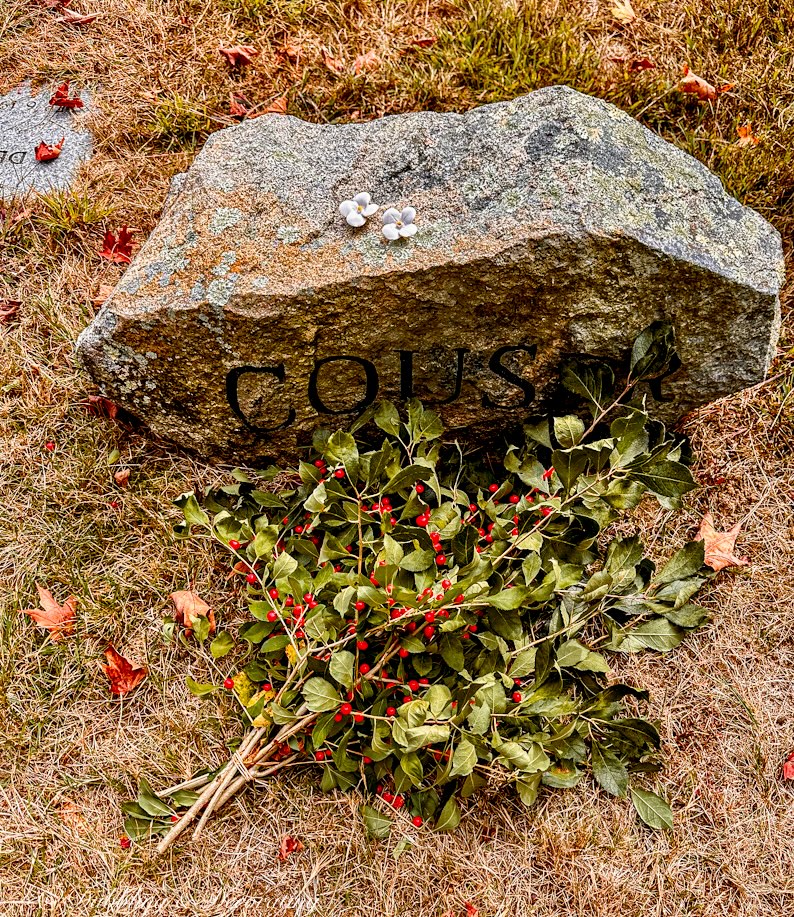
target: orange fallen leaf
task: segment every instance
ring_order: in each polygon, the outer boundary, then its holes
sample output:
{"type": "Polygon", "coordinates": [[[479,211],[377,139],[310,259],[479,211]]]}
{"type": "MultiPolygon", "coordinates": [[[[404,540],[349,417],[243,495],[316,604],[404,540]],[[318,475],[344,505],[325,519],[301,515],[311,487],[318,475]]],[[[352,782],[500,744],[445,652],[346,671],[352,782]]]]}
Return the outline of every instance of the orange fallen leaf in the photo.
{"type": "Polygon", "coordinates": [[[300,46],[290,42],[286,42],[275,52],[280,56],[285,58],[292,63],[296,63],[300,57],[301,51],[300,46]]]}
{"type": "Polygon", "coordinates": [[[89,24],[94,21],[97,17],[101,15],[99,12],[86,14],[80,14],[73,10],[65,9],[64,14],[56,19],[56,22],[74,25],[84,25],[89,24]]]}
{"type": "Polygon", "coordinates": [[[111,419],[116,419],[120,409],[114,402],[104,396],[94,395],[90,395],[86,401],[82,403],[88,413],[97,416],[105,416],[111,419]]]}
{"type": "Polygon", "coordinates": [[[323,47],[321,50],[323,61],[326,67],[331,71],[337,74],[340,74],[344,72],[344,64],[338,59],[331,55],[327,48],[323,47]]]}
{"type": "Polygon", "coordinates": [[[741,530],[741,522],[736,523],[731,529],[725,532],[716,531],[712,514],[708,511],[702,518],[699,530],[694,539],[704,541],[705,554],[704,563],[715,571],[719,571],[730,566],[744,566],[749,564],[749,559],[735,556],[735,542],[741,530]]]}
{"type": "Polygon", "coordinates": [[[73,633],[77,600],[75,596],[69,596],[63,605],[58,604],[50,591],[37,584],[41,607],[37,608],[20,609],[21,613],[27,614],[39,625],[47,629],[53,640],[58,640],[73,633]]]}
{"type": "Polygon", "coordinates": [[[144,667],[135,667],[110,644],[109,644],[104,654],[107,661],[100,665],[110,682],[110,689],[112,694],[122,696],[130,692],[144,680],[148,674],[148,669],[144,667]]]}
{"type": "Polygon", "coordinates": [[[466,917],[477,917],[478,913],[478,909],[469,901],[464,902],[464,906],[466,913],[466,917]]]}
{"type": "Polygon", "coordinates": [[[684,75],[678,87],[680,91],[697,95],[700,101],[713,101],[717,99],[719,95],[733,88],[735,84],[727,84],[720,87],[716,87],[701,77],[695,74],[688,67],[684,67],[684,75]]]}
{"type": "Polygon", "coordinates": [[[411,40],[411,44],[417,47],[426,48],[434,45],[437,41],[437,37],[433,35],[426,36],[418,36],[411,40]]]}
{"type": "Polygon", "coordinates": [[[69,97],[70,89],[70,81],[66,79],[56,90],[54,94],[49,101],[50,106],[69,109],[84,108],[84,102],[79,98],[79,94],[72,98],[69,97]]]}
{"type": "Polygon", "coordinates": [[[630,0],[617,0],[611,9],[612,16],[615,20],[623,24],[627,24],[631,22],[636,18],[636,14],[631,4],[630,0]]]}
{"type": "Polygon", "coordinates": [[[753,133],[751,121],[745,124],[737,127],[737,131],[739,138],[737,142],[737,146],[745,146],[758,145],[760,139],[753,133]]]}
{"type": "Polygon", "coordinates": [[[119,487],[126,488],[129,482],[131,471],[128,469],[121,469],[115,472],[113,476],[116,483],[119,487]]]}
{"type": "Polygon", "coordinates": [[[229,96],[229,114],[235,117],[239,117],[243,118],[247,117],[251,109],[251,104],[247,98],[240,94],[232,92],[229,96]]]}
{"type": "Polygon", "coordinates": [[[0,324],[7,324],[17,317],[21,305],[21,301],[9,300],[0,300],[0,324]]]}
{"type": "Polygon", "coordinates": [[[787,757],[782,769],[783,780],[794,780],[794,750],[787,757]]]}
{"type": "Polygon", "coordinates": [[[105,258],[114,263],[125,264],[129,264],[131,260],[133,235],[125,225],[118,232],[117,236],[111,231],[106,231],[103,241],[103,246],[99,253],[100,257],[105,258]]]}
{"type": "Polygon", "coordinates": [[[239,45],[226,48],[221,47],[217,49],[221,55],[225,57],[229,65],[233,67],[241,67],[249,64],[253,62],[253,58],[259,54],[258,50],[252,46],[239,45]]]}
{"type": "Polygon", "coordinates": [[[35,148],[35,157],[36,161],[43,162],[54,160],[59,157],[65,141],[65,136],[57,144],[49,145],[43,141],[35,148]]]}
{"type": "Polygon", "coordinates": [[[266,107],[260,114],[270,114],[268,113],[283,115],[287,115],[288,103],[288,97],[286,93],[282,96],[277,98],[266,107]]]}
{"type": "Polygon", "coordinates": [[[210,606],[195,593],[187,590],[173,592],[170,597],[176,609],[175,620],[185,627],[190,632],[199,618],[206,617],[210,624],[210,634],[216,633],[214,614],[210,606]]]}
{"type": "Polygon", "coordinates": [[[289,855],[295,852],[299,852],[303,850],[304,846],[301,841],[289,835],[284,835],[281,840],[279,848],[278,859],[283,861],[287,859],[289,855]]]}
{"type": "Polygon", "coordinates": [[[364,54],[358,55],[355,59],[353,65],[355,74],[359,74],[365,71],[374,69],[380,65],[380,60],[377,54],[373,49],[364,54]]]}

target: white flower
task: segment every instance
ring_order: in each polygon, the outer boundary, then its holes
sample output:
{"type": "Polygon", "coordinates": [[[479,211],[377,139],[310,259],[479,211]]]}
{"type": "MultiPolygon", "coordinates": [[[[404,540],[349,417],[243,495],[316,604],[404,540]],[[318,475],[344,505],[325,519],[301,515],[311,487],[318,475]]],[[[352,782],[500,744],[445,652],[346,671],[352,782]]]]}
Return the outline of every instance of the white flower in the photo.
{"type": "Polygon", "coordinates": [[[365,192],[361,192],[355,196],[352,200],[343,201],[340,205],[339,210],[342,216],[345,217],[348,224],[354,227],[362,227],[366,222],[366,218],[371,216],[378,210],[378,205],[371,203],[371,197],[369,193],[365,192]]]}
{"type": "Polygon", "coordinates": [[[411,237],[417,232],[417,228],[414,223],[416,212],[413,207],[407,206],[401,212],[394,208],[389,208],[383,215],[383,226],[382,230],[385,237],[391,241],[396,240],[401,237],[411,237]]]}

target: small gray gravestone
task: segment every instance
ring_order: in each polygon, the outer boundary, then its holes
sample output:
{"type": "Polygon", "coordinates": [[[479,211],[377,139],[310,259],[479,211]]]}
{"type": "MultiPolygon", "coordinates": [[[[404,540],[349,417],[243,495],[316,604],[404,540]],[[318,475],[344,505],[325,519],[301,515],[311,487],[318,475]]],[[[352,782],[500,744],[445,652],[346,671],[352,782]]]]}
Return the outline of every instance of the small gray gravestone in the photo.
{"type": "Polygon", "coordinates": [[[32,94],[30,85],[25,84],[0,97],[0,200],[21,197],[32,191],[44,193],[69,188],[74,180],[78,167],[92,155],[92,138],[90,132],[80,124],[90,108],[90,99],[85,91],[80,94],[85,107],[75,110],[58,108],[48,104],[56,87],[44,88],[36,95],[32,94]],[[41,141],[51,146],[60,142],[62,137],[64,141],[60,155],[51,161],[37,162],[35,152],[41,141]]]}
{"type": "Polygon", "coordinates": [[[293,454],[317,425],[346,424],[379,399],[420,398],[440,413],[449,431],[468,443],[485,443],[557,401],[561,368],[572,358],[592,356],[624,370],[634,337],[656,320],[672,323],[680,365],[649,394],[649,411],[665,420],[763,379],[775,350],[780,325],[779,289],[784,275],[780,236],[762,217],[730,197],[709,169],[604,101],[559,86],[459,115],[421,112],[350,125],[309,124],[287,116],[268,115],[213,134],[187,173],[175,182],[160,222],[77,347],[102,390],[160,434],[203,453],[246,460],[293,454]],[[387,207],[416,207],[416,235],[388,242],[380,219],[387,207]],[[381,206],[366,225],[354,229],[340,213],[339,204],[364,190],[381,206]]]}

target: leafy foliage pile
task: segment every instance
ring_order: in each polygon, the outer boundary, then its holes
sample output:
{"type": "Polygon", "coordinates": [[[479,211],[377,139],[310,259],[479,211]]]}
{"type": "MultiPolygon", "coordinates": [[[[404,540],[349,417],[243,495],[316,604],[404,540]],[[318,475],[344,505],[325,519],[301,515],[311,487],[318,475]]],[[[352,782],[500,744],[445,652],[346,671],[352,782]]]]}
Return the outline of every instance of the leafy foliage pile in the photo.
{"type": "MultiPolygon", "coordinates": [[[[372,422],[382,432],[377,447],[366,448],[351,432],[316,433],[313,458],[288,475],[273,467],[258,475],[236,472],[236,483],[207,494],[201,507],[192,493],[177,501],[185,514],[184,536],[196,528],[233,551],[239,571],[247,576],[250,616],[237,635],[247,648],[232,682],[251,732],[238,753],[248,771],[239,777],[239,764],[179,786],[179,798],[147,792],[127,807],[131,834],[171,829],[163,847],[204,808],[203,819],[248,779],[275,772],[283,762],[317,761],[324,790],[360,788],[380,796],[378,805],[361,807],[369,834],[384,837],[397,811],[444,831],[460,821],[460,802],[488,783],[513,784],[523,804],[532,806],[542,787],[571,788],[589,772],[608,794],[630,797],[641,819],[655,829],[671,825],[671,810],[662,798],[636,784],[634,777],[658,772],[659,733],[636,709],[647,694],[626,684],[608,684],[608,654],[671,650],[707,615],[690,601],[705,580],[703,542],[690,542],[658,571],[637,537],[614,538],[600,550],[599,533],[649,493],[671,508],[694,486],[678,443],[640,408],[627,404],[641,384],[660,379],[675,360],[670,329],[661,325],[648,328],[634,344],[627,383],[616,397],[613,371],[607,366],[570,366],[563,383],[588,406],[589,425],[574,413],[525,426],[526,443],[508,448],[500,475],[464,460],[460,450],[443,446],[440,419],[414,400],[403,418],[389,402],[359,418],[354,434],[372,422]],[[169,820],[180,803],[192,806],[174,828],[169,820]]],[[[217,659],[240,648],[231,633],[219,631],[210,646],[217,659]]],[[[193,624],[198,637],[209,636],[209,621],[202,617],[193,624]]],[[[219,688],[188,682],[194,693],[206,696],[219,688]]]]}

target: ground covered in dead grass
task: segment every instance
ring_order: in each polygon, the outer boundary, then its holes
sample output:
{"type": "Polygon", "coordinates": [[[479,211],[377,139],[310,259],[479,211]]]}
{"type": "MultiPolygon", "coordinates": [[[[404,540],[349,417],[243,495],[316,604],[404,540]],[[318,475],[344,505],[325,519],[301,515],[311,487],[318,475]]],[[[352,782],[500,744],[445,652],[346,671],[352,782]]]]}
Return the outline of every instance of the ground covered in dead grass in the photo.
{"type": "Polygon", "coordinates": [[[313,775],[300,770],[233,803],[197,842],[158,862],[146,844],[122,851],[119,803],[132,795],[140,775],[161,786],[228,757],[225,742],[236,734],[225,701],[199,702],[185,691],[184,674],[212,681],[221,675],[206,651],[164,645],[160,630],[171,590],[193,587],[228,621],[244,607],[223,566],[195,543],[172,541],[170,499],[224,473],[87,412],[81,404],[92,390],[73,359],[73,341],[121,270],[96,257],[104,231],[127,222],[141,239],[155,223],[171,176],[185,167],[208,132],[229,123],[229,93],[240,93],[261,110],[286,97],[288,112],[312,120],[352,120],[419,108],[462,109],[560,81],[613,101],[717,170],[729,190],[770,218],[788,239],[794,226],[794,6],[790,0],[635,0],[636,21],[618,26],[607,2],[491,0],[170,0],[85,0],[78,10],[102,13],[90,26],[56,24],[61,11],[44,3],[9,0],[0,9],[0,92],[27,78],[39,84],[68,78],[95,91],[97,154],[72,192],[0,208],[0,300],[21,301],[18,320],[0,329],[0,914],[9,917],[136,914],[145,917],[462,914],[470,901],[482,915],[524,915],[786,915],[794,911],[794,794],[781,779],[781,762],[794,746],[794,411],[791,322],[787,318],[773,379],[757,389],[701,411],[684,424],[697,454],[696,475],[703,485],[682,515],[651,511],[633,522],[661,557],[690,537],[707,508],[724,524],[745,520],[740,546],[752,564],[721,574],[704,599],[714,610],[714,622],[668,656],[629,658],[620,674],[652,692],[652,711],[661,721],[667,767],[659,781],[673,802],[677,825],[671,834],[653,834],[638,825],[628,803],[607,798],[590,787],[546,794],[532,813],[500,795],[473,802],[453,836],[417,835],[414,850],[394,861],[394,845],[364,840],[351,797],[320,795],[313,775]],[[76,639],[48,643],[16,610],[30,605],[37,581],[80,600],[76,639]],[[110,701],[97,662],[107,640],[152,670],[147,685],[123,702],[110,701]],[[718,85],[737,84],[714,104],[698,102],[674,90],[684,64],[718,85]],[[216,47],[250,43],[261,51],[251,67],[231,73],[216,47]],[[307,846],[282,864],[275,859],[279,839],[288,830],[307,846]],[[750,122],[759,144],[739,145],[737,129],[750,122]],[[354,59],[373,49],[378,62],[355,74],[354,59]],[[130,486],[120,490],[112,477],[119,466],[131,469],[130,486]],[[655,68],[631,72],[646,57],[655,68]]]}

